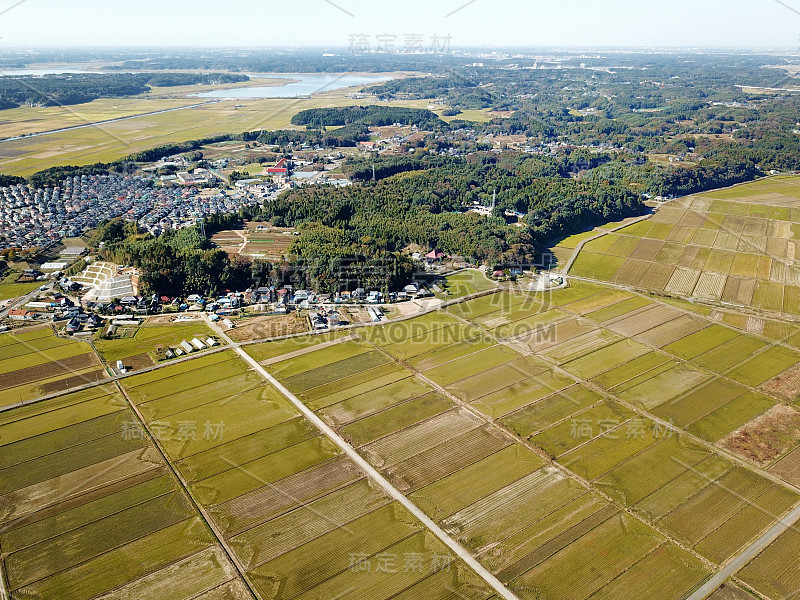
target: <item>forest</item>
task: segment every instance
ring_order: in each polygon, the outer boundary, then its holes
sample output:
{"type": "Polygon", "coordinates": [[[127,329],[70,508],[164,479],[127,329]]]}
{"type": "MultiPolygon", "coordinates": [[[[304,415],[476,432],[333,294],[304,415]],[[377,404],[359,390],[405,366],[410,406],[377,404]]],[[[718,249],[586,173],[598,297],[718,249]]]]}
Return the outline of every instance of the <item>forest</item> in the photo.
{"type": "MultiPolygon", "coordinates": [[[[301,257],[317,256],[330,246],[330,242],[320,243],[320,232],[336,231],[340,245],[360,254],[403,251],[410,244],[431,248],[437,247],[450,254],[464,257],[473,262],[514,263],[532,263],[534,245],[557,235],[613,219],[641,214],[644,208],[639,195],[619,184],[579,181],[568,176],[570,164],[540,157],[498,157],[487,154],[470,160],[425,155],[405,160],[379,160],[376,165],[377,182],[369,182],[343,189],[305,188],[290,191],[274,202],[266,204],[260,217],[273,220],[276,225],[298,227],[301,235],[292,249],[301,257]],[[498,205],[493,216],[483,217],[465,209],[476,204],[488,206],[496,193],[498,205]],[[505,216],[506,209],[528,217],[523,224],[505,216]]],[[[348,164],[354,175],[364,171],[365,165],[348,164]]]]}
{"type": "Polygon", "coordinates": [[[147,74],[74,74],[36,76],[0,76],[0,109],[17,108],[22,105],[45,106],[73,105],[92,101],[99,98],[130,96],[144,93],[151,90],[146,84],[151,76],[147,74]]]}
{"type": "Polygon", "coordinates": [[[188,293],[212,294],[222,289],[245,289],[251,282],[251,263],[246,260],[232,260],[225,251],[213,247],[207,237],[203,236],[197,226],[166,232],[158,238],[148,234],[143,235],[138,232],[135,223],[114,219],[100,225],[92,242],[95,246],[104,241],[100,257],[121,264],[130,264],[139,268],[142,294],[148,295],[153,293],[179,296],[188,293]]]}
{"type": "Polygon", "coordinates": [[[352,106],[348,107],[310,109],[301,111],[292,117],[291,124],[312,127],[340,127],[353,124],[359,124],[370,127],[382,127],[397,124],[409,126],[415,126],[421,129],[432,131],[440,130],[447,126],[436,114],[429,110],[386,106],[352,106]]]}
{"type": "Polygon", "coordinates": [[[0,76],[0,109],[16,108],[22,105],[37,106],[51,106],[72,105],[89,102],[101,98],[112,98],[139,95],[150,91],[152,86],[163,87],[233,83],[249,81],[249,76],[242,74],[214,73],[203,74],[197,73],[71,73],[37,76],[30,75],[10,76],[0,76]]]}
{"type": "Polygon", "coordinates": [[[156,87],[174,87],[196,85],[213,85],[233,83],[238,83],[250,81],[250,77],[244,74],[232,73],[157,73],[151,77],[147,82],[148,85],[156,87]]]}

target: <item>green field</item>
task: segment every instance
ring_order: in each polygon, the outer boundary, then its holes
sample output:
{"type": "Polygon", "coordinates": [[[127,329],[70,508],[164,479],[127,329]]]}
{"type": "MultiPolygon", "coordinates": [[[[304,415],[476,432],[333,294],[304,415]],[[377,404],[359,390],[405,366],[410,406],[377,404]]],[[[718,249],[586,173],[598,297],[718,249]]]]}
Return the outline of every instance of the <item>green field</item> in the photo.
{"type": "Polygon", "coordinates": [[[800,270],[795,264],[796,228],[800,220],[800,210],[788,208],[797,200],[797,177],[783,176],[754,182],[727,189],[683,198],[661,205],[653,217],[586,243],[572,267],[572,275],[685,297],[690,297],[788,314],[800,314],[800,270]]]}
{"type": "Polygon", "coordinates": [[[449,300],[462,297],[496,288],[496,284],[487,278],[484,272],[474,270],[466,270],[461,272],[446,276],[443,281],[436,283],[444,291],[436,296],[449,300]]]}
{"type": "Polygon", "coordinates": [[[0,336],[0,392],[3,398],[0,405],[9,405],[14,403],[60,392],[104,380],[109,376],[89,344],[54,336],[51,326],[44,326],[19,330],[0,336]]]}
{"type": "MultiPolygon", "coordinates": [[[[424,554],[426,562],[445,549],[418,522],[342,456],[340,449],[303,418],[289,402],[229,351],[194,359],[126,379],[124,384],[164,450],[200,506],[207,510],[235,557],[244,565],[247,580],[258,593],[272,598],[341,596],[352,593],[381,600],[407,587],[419,585],[441,598],[454,586],[486,600],[491,594],[469,569],[453,557],[451,567],[460,580],[448,583],[429,568],[411,575],[401,570],[375,579],[348,577],[352,554],[358,553],[362,560],[378,561],[390,547],[424,554]]],[[[343,388],[352,395],[325,406],[327,419],[345,425],[341,432],[355,443],[371,441],[404,422],[409,425],[449,409],[449,403],[418,384],[399,378],[387,384],[385,407],[376,407],[364,401],[354,388],[343,388]]],[[[307,337],[299,345],[265,346],[271,359],[300,350],[300,354],[268,365],[314,397],[327,401],[327,394],[314,395],[317,388],[335,380],[350,367],[374,355],[365,345],[350,341],[316,348],[307,337]]]]}
{"type": "Polygon", "coordinates": [[[0,423],[0,442],[3,456],[0,504],[3,508],[0,535],[8,584],[14,597],[27,597],[79,599],[104,593],[116,588],[134,595],[156,593],[177,597],[201,594],[223,585],[242,591],[244,584],[147,436],[140,436],[141,426],[118,392],[112,386],[65,396],[38,404],[25,411],[6,413],[0,423]]]}
{"type": "Polygon", "coordinates": [[[35,282],[29,283],[0,283],[0,302],[25,295],[30,292],[37,289],[42,284],[35,282]]]}
{"type": "Polygon", "coordinates": [[[118,360],[125,360],[135,357],[135,368],[141,365],[148,366],[164,359],[163,352],[169,348],[175,348],[183,341],[190,341],[195,338],[199,338],[203,341],[212,336],[212,332],[203,321],[161,324],[146,322],[137,328],[118,328],[118,333],[122,332],[125,336],[118,339],[105,339],[100,335],[94,342],[98,351],[108,363],[114,363],[118,360]]]}

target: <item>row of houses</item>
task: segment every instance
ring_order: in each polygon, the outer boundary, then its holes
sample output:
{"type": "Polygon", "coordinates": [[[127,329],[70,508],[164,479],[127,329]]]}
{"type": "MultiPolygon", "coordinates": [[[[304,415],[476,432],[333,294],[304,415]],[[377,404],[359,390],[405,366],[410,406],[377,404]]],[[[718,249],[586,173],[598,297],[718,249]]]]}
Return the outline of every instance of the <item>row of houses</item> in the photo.
{"type": "Polygon", "coordinates": [[[203,340],[197,337],[189,341],[183,340],[176,348],[168,348],[165,352],[165,358],[170,359],[195,352],[213,348],[219,345],[217,341],[211,337],[207,337],[203,340]]]}

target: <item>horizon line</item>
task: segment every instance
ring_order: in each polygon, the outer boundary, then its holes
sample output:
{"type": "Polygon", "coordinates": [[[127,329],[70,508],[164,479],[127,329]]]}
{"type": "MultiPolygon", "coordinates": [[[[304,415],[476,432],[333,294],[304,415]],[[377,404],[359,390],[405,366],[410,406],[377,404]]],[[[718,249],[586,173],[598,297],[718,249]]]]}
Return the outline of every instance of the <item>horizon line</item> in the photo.
{"type": "MultiPolygon", "coordinates": [[[[316,50],[339,51],[345,54],[359,55],[376,54],[414,56],[414,53],[394,52],[353,52],[347,46],[337,45],[191,45],[180,44],[170,45],[95,45],[87,44],[65,45],[39,45],[25,46],[13,45],[5,46],[0,40],[0,46],[9,51],[29,52],[33,51],[84,50],[236,50],[316,50]]],[[[509,51],[538,51],[545,50],[578,51],[648,50],[656,49],[663,50],[748,50],[794,52],[800,54],[800,48],[791,46],[746,45],[742,46],[732,45],[626,45],[550,45],[536,46],[514,45],[492,45],[452,46],[450,54],[466,51],[482,50],[509,51]]]]}

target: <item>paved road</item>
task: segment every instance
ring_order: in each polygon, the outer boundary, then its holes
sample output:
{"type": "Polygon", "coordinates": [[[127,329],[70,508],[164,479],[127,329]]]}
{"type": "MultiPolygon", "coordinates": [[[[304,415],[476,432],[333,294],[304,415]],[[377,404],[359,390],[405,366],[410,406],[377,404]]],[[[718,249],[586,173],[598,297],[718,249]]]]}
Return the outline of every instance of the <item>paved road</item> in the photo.
{"type": "Polygon", "coordinates": [[[704,600],[763,550],[783,533],[796,525],[800,518],[800,506],[798,506],[736,557],[686,600],[704,600]]]}
{"type": "Polygon", "coordinates": [[[333,442],[378,485],[392,498],[401,504],[416,517],[435,535],[479,575],[505,600],[520,600],[511,592],[490,572],[486,569],[465,549],[454,540],[423,512],[390,483],[330,427],[241,348],[240,344],[233,341],[219,325],[208,320],[209,325],[257,372],[279,391],[310,421],[333,442]]]}

